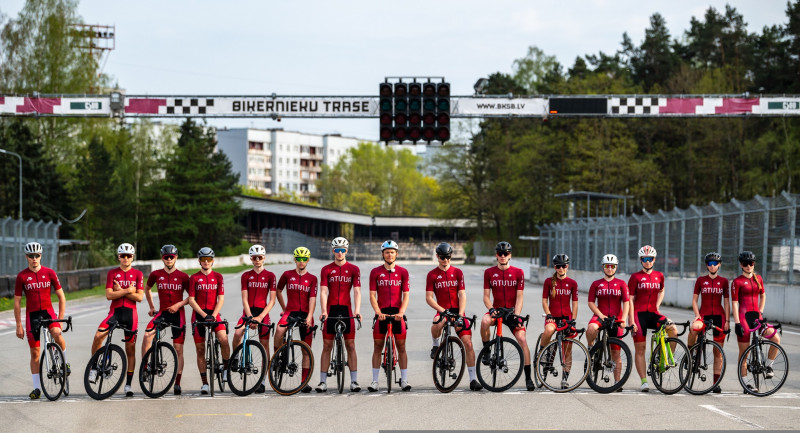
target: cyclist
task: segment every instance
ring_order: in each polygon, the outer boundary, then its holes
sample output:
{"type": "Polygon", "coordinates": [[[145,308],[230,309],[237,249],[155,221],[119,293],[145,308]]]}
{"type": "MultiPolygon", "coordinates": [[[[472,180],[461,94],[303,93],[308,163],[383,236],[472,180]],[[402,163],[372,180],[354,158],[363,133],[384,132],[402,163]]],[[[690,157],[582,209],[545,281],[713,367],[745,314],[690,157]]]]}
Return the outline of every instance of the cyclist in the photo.
{"type": "MultiPolygon", "coordinates": [[[[249,255],[254,267],[241,275],[241,293],[243,309],[243,313],[236,326],[242,325],[247,317],[252,317],[259,322],[259,340],[265,349],[268,363],[270,354],[269,347],[269,328],[270,320],[269,313],[274,306],[276,298],[276,279],[275,274],[263,268],[266,254],[265,248],[261,245],[254,245],[249,248],[249,255]]],[[[237,348],[242,341],[244,331],[244,327],[235,330],[232,348],[237,348]]],[[[265,383],[261,383],[255,393],[265,393],[265,383]]]]}
{"type": "Polygon", "coordinates": [[[670,337],[676,337],[677,329],[671,321],[658,311],[664,296],[665,279],[663,273],[654,270],[654,265],[657,254],[656,248],[646,244],[637,252],[643,269],[632,274],[628,282],[628,286],[633,306],[633,319],[636,326],[633,336],[635,351],[635,365],[641,380],[640,391],[649,392],[649,385],[646,377],[647,371],[645,364],[646,338],[647,329],[658,330],[658,321],[667,320],[667,332],[670,337]]]}
{"type": "Polygon", "coordinates": [[[570,258],[565,254],[556,254],[552,259],[555,271],[552,277],[544,281],[542,296],[542,307],[545,314],[545,328],[540,343],[540,351],[548,344],[557,327],[559,321],[564,320],[568,321],[577,316],[578,306],[578,283],[567,276],[570,258]]]}
{"type": "MultiPolygon", "coordinates": [[[[709,274],[700,277],[696,280],[692,302],[692,306],[695,316],[687,341],[689,347],[693,346],[697,340],[698,334],[703,327],[704,320],[711,320],[715,326],[728,330],[730,318],[730,298],[728,280],[718,274],[721,264],[721,255],[716,252],[711,252],[705,255],[704,260],[709,274]],[[698,298],[702,299],[701,304],[698,308],[698,298]]],[[[714,383],[718,381],[721,367],[722,355],[715,352],[714,371],[713,375],[714,383]]],[[[713,330],[714,340],[722,346],[724,345],[725,333],[713,330]]],[[[721,389],[718,384],[712,391],[716,393],[721,393],[721,389]]]]}
{"type": "MultiPolygon", "coordinates": [[[[211,322],[218,322],[223,321],[219,313],[224,303],[224,285],[223,276],[212,269],[215,256],[215,252],[210,247],[203,247],[198,252],[198,259],[201,269],[190,277],[188,288],[188,302],[193,310],[191,318],[192,323],[199,320],[211,322]]],[[[209,388],[206,370],[205,338],[206,326],[196,326],[193,331],[193,335],[197,356],[197,363],[202,382],[201,394],[208,394],[209,388]]],[[[224,323],[215,326],[213,330],[221,345],[224,373],[226,378],[231,351],[224,323]]]]}
{"type": "MultiPolygon", "coordinates": [[[[120,264],[118,268],[110,270],[107,275],[106,292],[106,298],[111,301],[109,314],[100,325],[94,337],[91,351],[93,355],[101,346],[108,330],[108,322],[113,316],[121,326],[131,330],[124,333],[125,348],[128,364],[126,383],[124,390],[127,397],[133,397],[131,385],[135,368],[135,344],[138,331],[138,317],[136,303],[141,301],[144,295],[143,275],[141,271],[131,268],[136,249],[130,243],[122,243],[117,250],[117,256],[120,264]]],[[[91,369],[89,375],[89,381],[93,382],[97,376],[97,370],[91,369]]]]}
{"type": "MultiPolygon", "coordinates": [[[[32,329],[32,324],[41,318],[48,319],[57,319],[51,301],[51,291],[55,291],[58,298],[59,306],[58,320],[62,320],[65,313],[66,300],[59,280],[54,270],[41,265],[42,247],[38,242],[31,242],[26,244],[23,250],[29,266],[17,275],[15,283],[14,308],[14,316],[16,324],[16,336],[20,339],[24,338],[26,334],[30,350],[30,368],[34,390],[28,395],[32,399],[39,399],[41,394],[39,371],[40,341],[40,333],[32,329]],[[26,314],[24,331],[21,322],[21,299],[24,292],[26,302],[26,314]]],[[[61,332],[60,323],[51,323],[48,327],[53,339],[63,350],[66,364],[66,344],[61,332]]],[[[67,375],[71,372],[67,362],[67,375]]]]}
{"type": "MultiPolygon", "coordinates": [[[[743,273],[731,282],[731,298],[739,351],[739,360],[749,345],[749,335],[752,328],[756,326],[756,319],[763,319],[763,311],[765,307],[766,297],[762,277],[755,273],[756,255],[750,251],[742,251],[738,257],[739,263],[743,273]]],[[[777,355],[777,351],[770,350],[767,357],[766,378],[770,378],[774,376],[772,364],[777,355]]],[[[774,328],[764,330],[764,337],[780,345],[780,336],[774,328]]],[[[743,378],[746,374],[745,363],[743,362],[741,374],[743,378]]]]}
{"type": "MultiPolygon", "coordinates": [[[[345,259],[350,243],[343,237],[335,237],[330,244],[334,254],[334,261],[322,268],[320,278],[320,293],[321,311],[320,320],[330,317],[353,317],[360,316],[361,290],[360,269],[345,259]],[[351,301],[351,289],[355,302],[353,307],[351,301]]],[[[359,392],[361,388],[357,381],[357,357],[355,347],[355,322],[353,318],[346,322],[344,333],[344,339],[351,382],[350,386],[351,392],[359,392]]],[[[323,347],[320,362],[320,382],[316,389],[317,392],[326,392],[327,388],[326,380],[335,334],[335,321],[328,321],[323,330],[323,347]]]]}
{"type": "MultiPolygon", "coordinates": [[[[495,308],[513,308],[515,315],[520,316],[523,305],[524,275],[522,269],[511,266],[510,261],[512,254],[512,247],[510,243],[502,241],[495,246],[498,265],[485,269],[484,278],[483,302],[490,311],[484,315],[481,324],[481,339],[485,347],[491,338],[490,327],[496,323],[495,308]]],[[[532,391],[536,388],[531,376],[531,356],[526,340],[526,330],[522,323],[513,323],[503,320],[503,324],[509,327],[523,350],[524,358],[524,368],[527,390],[532,391]]],[[[490,363],[488,350],[481,361],[485,366],[490,363]]]]}
{"type": "Polygon", "coordinates": [[[178,256],[178,249],[172,244],[163,245],[160,251],[164,268],[154,271],[149,275],[145,287],[145,296],[150,308],[149,315],[153,318],[146,328],[152,330],[144,335],[142,347],[142,359],[151,346],[155,333],[154,320],[159,317],[163,318],[166,322],[181,329],[172,328],[173,344],[178,356],[178,365],[175,383],[173,389],[175,395],[181,395],[181,381],[184,364],[183,353],[186,327],[184,306],[188,304],[188,298],[183,298],[183,293],[188,290],[189,276],[176,268],[176,263],[178,256]],[[155,311],[151,289],[156,284],[159,300],[159,311],[155,311]]]}
{"type": "Polygon", "coordinates": [[[369,279],[370,295],[370,303],[379,321],[376,325],[373,332],[374,349],[372,357],[372,381],[368,388],[369,392],[377,392],[379,388],[378,382],[380,370],[381,357],[388,326],[386,322],[387,315],[394,315],[392,322],[392,328],[397,348],[397,359],[400,367],[401,377],[400,386],[403,391],[410,391],[411,387],[408,381],[408,359],[406,349],[406,327],[403,318],[408,306],[410,285],[408,272],[405,268],[395,265],[399,249],[398,244],[392,240],[388,240],[382,243],[381,248],[384,263],[371,271],[369,279]]]}
{"type": "MultiPolygon", "coordinates": [[[[305,320],[304,326],[300,326],[300,338],[311,347],[313,339],[313,333],[306,330],[314,326],[313,312],[315,308],[318,284],[317,277],[308,272],[307,267],[310,260],[310,251],[305,247],[296,247],[293,253],[295,264],[295,269],[285,271],[281,276],[277,284],[277,298],[283,310],[279,325],[287,325],[289,317],[298,317],[305,320]],[[282,292],[285,287],[287,292],[287,300],[284,301],[282,292]]],[[[274,345],[276,351],[283,343],[286,327],[278,326],[275,333],[274,345]]],[[[309,360],[303,359],[302,380],[305,381],[310,371],[310,365],[309,360]]],[[[307,384],[301,392],[308,393],[313,389],[307,384]]]]}
{"type": "MultiPolygon", "coordinates": [[[[586,337],[589,348],[593,345],[603,320],[610,316],[614,316],[621,321],[617,328],[617,336],[622,335],[630,312],[630,302],[628,286],[623,280],[615,277],[619,261],[615,254],[605,254],[601,261],[604,277],[595,281],[589,287],[588,306],[593,314],[587,327],[586,337]]],[[[619,346],[611,345],[611,355],[618,366],[621,361],[619,346]]],[[[616,392],[622,392],[621,386],[616,392]]]]}
{"type": "MultiPolygon", "coordinates": [[[[452,247],[444,241],[436,247],[435,252],[439,265],[428,273],[426,281],[426,303],[438,312],[433,318],[434,322],[438,320],[440,315],[447,311],[463,317],[464,328],[457,328],[457,333],[464,344],[467,367],[470,378],[470,389],[474,391],[482,390],[482,386],[476,378],[475,355],[472,343],[472,334],[470,328],[470,321],[465,317],[466,299],[464,277],[462,271],[450,264],[453,251],[452,247]]],[[[443,328],[444,322],[431,325],[431,331],[433,346],[431,350],[431,359],[435,358],[443,328]]]]}

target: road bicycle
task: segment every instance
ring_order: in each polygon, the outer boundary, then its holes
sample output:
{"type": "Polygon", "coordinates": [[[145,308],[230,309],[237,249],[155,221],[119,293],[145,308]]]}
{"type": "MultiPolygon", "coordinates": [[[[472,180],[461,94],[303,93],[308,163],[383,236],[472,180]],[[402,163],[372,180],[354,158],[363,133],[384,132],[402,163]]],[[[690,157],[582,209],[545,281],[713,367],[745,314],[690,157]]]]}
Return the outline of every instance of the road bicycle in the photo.
{"type": "Polygon", "coordinates": [[[503,336],[502,322],[518,323],[522,326],[527,326],[529,315],[523,317],[515,315],[513,308],[497,308],[492,312],[495,319],[494,337],[483,347],[478,356],[479,362],[477,372],[478,379],[485,389],[494,392],[502,392],[512,387],[519,379],[523,370],[524,358],[521,346],[513,339],[503,336]]]}
{"type": "Polygon", "coordinates": [[[84,385],[88,395],[96,400],[103,400],[114,394],[121,386],[127,371],[127,357],[123,349],[118,345],[112,343],[112,336],[115,330],[119,329],[125,332],[133,332],[120,324],[114,316],[107,321],[107,334],[105,344],[93,354],[86,366],[84,377],[84,385]]]}
{"type": "Polygon", "coordinates": [[[351,317],[333,316],[324,318],[321,326],[325,326],[326,320],[330,321],[334,321],[334,337],[332,351],[328,376],[335,374],[336,376],[338,393],[342,394],[344,390],[345,374],[345,368],[348,364],[344,340],[344,332],[347,326],[346,320],[356,319],[358,323],[357,330],[361,330],[361,315],[351,317]]]}
{"type": "Polygon", "coordinates": [[[745,392],[759,397],[768,396],[779,390],[787,379],[789,368],[789,361],[784,350],[780,345],[765,338],[764,334],[773,329],[771,336],[776,332],[782,333],[782,325],[779,323],[775,325],[769,325],[766,319],[757,319],[755,327],[751,329],[751,343],[739,359],[737,373],[741,384],[745,392]],[[745,374],[741,375],[744,369],[745,374]]]}
{"type": "Polygon", "coordinates": [[[692,361],[691,355],[683,342],[676,337],[684,334],[689,327],[690,321],[678,324],[663,319],[658,321],[658,330],[651,336],[651,354],[648,366],[648,373],[657,389],[665,394],[674,394],[684,388],[689,376],[689,367],[692,361]],[[675,337],[668,337],[667,328],[670,324],[683,327],[683,331],[675,337]]]}
{"type": "Polygon", "coordinates": [[[539,350],[535,359],[536,375],[540,383],[545,387],[554,392],[566,392],[576,389],[585,381],[589,372],[588,368],[589,351],[579,340],[585,329],[575,329],[575,320],[561,320],[557,323],[554,338],[547,346],[539,350]]]}
{"type": "Polygon", "coordinates": [[[162,397],[173,385],[177,372],[177,353],[171,343],[162,340],[162,336],[168,328],[183,329],[182,327],[173,325],[168,322],[162,317],[157,317],[153,322],[153,328],[145,329],[147,333],[155,331],[151,346],[144,355],[139,370],[139,384],[145,395],[152,398],[162,397]]]}
{"type": "MultiPolygon", "coordinates": [[[[268,376],[271,387],[279,394],[287,396],[292,395],[302,390],[308,383],[311,378],[310,372],[313,371],[314,363],[313,353],[309,345],[302,341],[293,339],[293,328],[304,325],[306,318],[290,315],[287,319],[287,324],[279,324],[279,326],[287,328],[284,338],[284,343],[276,351],[270,362],[268,370],[268,376]]],[[[306,331],[312,333],[318,329],[316,325],[306,331]]]]}
{"type": "Polygon", "coordinates": [[[729,336],[731,330],[725,331],[719,327],[715,326],[712,320],[703,320],[703,326],[698,332],[698,337],[697,341],[689,350],[691,356],[685,360],[691,359],[691,367],[685,388],[688,393],[696,395],[701,395],[706,394],[711,391],[720,384],[724,376],[726,369],[726,357],[722,347],[719,343],[711,339],[707,338],[707,333],[715,330],[729,336]],[[719,375],[716,381],[713,378],[715,373],[719,375]]]}
{"type": "Polygon", "coordinates": [[[444,324],[437,351],[435,352],[432,369],[432,373],[435,386],[441,393],[449,393],[457,387],[464,374],[465,366],[465,349],[462,340],[456,335],[451,335],[454,328],[473,329],[476,318],[474,314],[470,320],[446,309],[433,324],[439,324],[444,320],[444,324]]]}
{"type": "Polygon", "coordinates": [[[273,324],[263,325],[252,317],[252,315],[244,318],[243,323],[234,329],[244,328],[242,343],[233,350],[228,369],[228,381],[231,391],[238,396],[245,396],[254,392],[264,380],[268,363],[268,356],[265,349],[258,338],[262,326],[267,327],[269,336],[273,328],[273,324]],[[252,332],[251,339],[251,325],[258,325],[256,332],[252,332]]]}
{"type": "Polygon", "coordinates": [[[61,395],[68,396],[69,392],[68,368],[63,351],[59,345],[52,340],[49,330],[49,325],[53,323],[67,323],[66,327],[61,332],[68,332],[72,327],[72,320],[71,316],[66,319],[49,319],[43,318],[33,321],[31,328],[32,332],[41,334],[40,341],[43,348],[41,352],[39,363],[40,385],[41,390],[48,400],[53,401],[57,400],[61,395]]]}
{"type": "Polygon", "coordinates": [[[589,349],[590,367],[587,382],[592,389],[600,393],[610,393],[620,390],[630,376],[633,363],[629,346],[622,340],[633,328],[633,324],[624,328],[625,332],[618,336],[618,325],[625,322],[617,320],[615,316],[610,316],[603,319],[593,346],[589,349]]]}
{"type": "Polygon", "coordinates": [[[226,333],[228,332],[228,324],[227,320],[217,321],[210,321],[198,320],[192,323],[194,333],[197,326],[201,326],[206,327],[205,338],[205,347],[206,367],[211,397],[215,396],[215,379],[220,392],[224,392],[225,386],[225,371],[222,359],[221,348],[221,344],[217,338],[213,329],[219,325],[224,325],[226,333]]]}
{"type": "MultiPolygon", "coordinates": [[[[397,314],[390,315],[385,315],[386,329],[386,333],[384,338],[383,355],[381,366],[385,373],[387,382],[387,393],[391,393],[391,390],[394,383],[400,384],[400,380],[397,376],[396,369],[398,362],[396,340],[393,331],[393,322],[400,319],[397,314]]],[[[378,320],[378,315],[375,315],[373,322],[373,330],[378,320]]],[[[407,318],[404,314],[402,318],[408,330],[407,318]]]]}

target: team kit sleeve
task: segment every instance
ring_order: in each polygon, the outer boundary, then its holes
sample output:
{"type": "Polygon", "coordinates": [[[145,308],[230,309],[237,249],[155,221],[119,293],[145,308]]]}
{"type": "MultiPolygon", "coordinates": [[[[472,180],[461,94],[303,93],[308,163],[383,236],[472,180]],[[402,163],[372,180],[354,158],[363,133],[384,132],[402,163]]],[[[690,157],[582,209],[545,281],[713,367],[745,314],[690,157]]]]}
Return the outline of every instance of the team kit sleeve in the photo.
{"type": "Polygon", "coordinates": [[[572,294],[572,300],[574,301],[578,301],[578,285],[576,281],[572,281],[573,285],[572,294]]]}
{"type": "Polygon", "coordinates": [[[136,280],[137,291],[143,291],[144,289],[143,273],[141,271],[137,271],[136,280]]]}
{"type": "Polygon", "coordinates": [[[699,295],[701,291],[701,283],[702,277],[701,277],[696,280],[693,291],[694,294],[699,295]]]}
{"type": "Polygon", "coordinates": [[[426,292],[433,292],[434,290],[434,269],[427,274],[426,279],[426,284],[425,288],[426,292]]]}
{"type": "Polygon", "coordinates": [[[628,285],[623,281],[621,281],[621,285],[622,297],[623,302],[627,302],[630,301],[630,291],[628,285]]]}
{"type": "Polygon", "coordinates": [[[457,269],[458,291],[459,290],[465,290],[465,281],[463,273],[460,269],[457,269]]]}
{"type": "Polygon", "coordinates": [[[195,288],[196,282],[195,278],[191,277],[188,279],[187,286],[187,293],[189,297],[195,297],[195,288]]]}
{"type": "Polygon", "coordinates": [[[491,290],[491,285],[490,278],[491,268],[484,270],[484,290],[491,290]]]}
{"type": "Polygon", "coordinates": [[[149,288],[153,286],[156,282],[156,274],[155,272],[151,272],[148,277],[146,284],[146,287],[149,288]]]}
{"type": "Polygon", "coordinates": [[[318,281],[316,277],[316,276],[311,275],[311,279],[310,283],[311,285],[309,295],[311,297],[317,297],[318,287],[318,281]]]}
{"type": "Polygon", "coordinates": [[[402,278],[402,291],[405,292],[409,292],[410,290],[410,276],[407,270],[404,269],[404,272],[402,278]]]}
{"type": "Polygon", "coordinates": [[[739,301],[738,296],[738,294],[737,279],[735,279],[731,281],[730,286],[730,292],[732,301],[736,301],[737,302],[739,301]]]}
{"type": "Polygon", "coordinates": [[[636,279],[635,274],[634,272],[629,279],[627,284],[629,296],[635,296],[636,294],[636,279]]]}
{"type": "Polygon", "coordinates": [[[361,275],[360,268],[356,266],[354,266],[353,275],[353,287],[361,287],[361,275]]]}
{"type": "Polygon", "coordinates": [[[376,282],[377,276],[377,271],[376,273],[377,268],[373,269],[370,273],[369,280],[369,290],[375,292],[377,291],[377,280],[376,282]]]}
{"type": "Polygon", "coordinates": [[[727,279],[724,279],[723,277],[719,277],[719,278],[723,278],[723,284],[722,283],[723,289],[723,297],[726,298],[730,298],[730,288],[727,279]]]}
{"type": "Polygon", "coordinates": [[[241,289],[241,291],[247,291],[248,289],[248,281],[250,274],[249,272],[244,272],[246,273],[243,273],[240,279],[241,289]]]}
{"type": "Polygon", "coordinates": [[[107,277],[106,288],[113,288],[114,277],[116,269],[112,269],[107,273],[107,277]]]}
{"type": "Polygon", "coordinates": [[[322,268],[320,275],[320,286],[324,286],[329,287],[328,280],[329,275],[330,271],[330,269],[327,265],[322,268]]]}
{"type": "Polygon", "coordinates": [[[524,276],[524,271],[521,269],[519,269],[517,278],[518,282],[518,289],[516,290],[520,291],[524,290],[525,279],[524,276]]]}
{"type": "Polygon", "coordinates": [[[15,282],[15,296],[22,296],[23,294],[23,289],[24,283],[22,273],[21,273],[17,275],[15,282]]]}
{"type": "Polygon", "coordinates": [[[545,299],[550,297],[550,289],[552,286],[552,279],[550,278],[546,278],[543,284],[542,298],[545,299]]]}
{"type": "Polygon", "coordinates": [[[217,274],[218,282],[219,282],[218,286],[218,290],[217,295],[224,295],[224,280],[222,275],[218,273],[217,274]]]}
{"type": "Polygon", "coordinates": [[[285,271],[281,276],[278,282],[276,287],[276,291],[281,291],[286,285],[288,279],[285,271]]]}
{"type": "Polygon", "coordinates": [[[590,302],[594,303],[596,300],[597,281],[596,281],[591,284],[591,285],[589,289],[588,296],[588,302],[590,302]]]}

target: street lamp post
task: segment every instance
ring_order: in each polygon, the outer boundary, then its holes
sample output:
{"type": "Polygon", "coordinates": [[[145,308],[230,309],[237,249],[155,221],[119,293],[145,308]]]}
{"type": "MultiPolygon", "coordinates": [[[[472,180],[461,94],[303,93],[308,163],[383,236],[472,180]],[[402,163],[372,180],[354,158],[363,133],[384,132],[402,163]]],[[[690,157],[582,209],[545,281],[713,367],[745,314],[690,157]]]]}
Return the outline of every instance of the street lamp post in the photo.
{"type": "Polygon", "coordinates": [[[23,196],[22,181],[22,159],[20,155],[14,152],[8,151],[0,148],[0,153],[14,155],[19,159],[19,212],[18,216],[21,224],[23,217],[23,207],[22,200],[23,196]]]}

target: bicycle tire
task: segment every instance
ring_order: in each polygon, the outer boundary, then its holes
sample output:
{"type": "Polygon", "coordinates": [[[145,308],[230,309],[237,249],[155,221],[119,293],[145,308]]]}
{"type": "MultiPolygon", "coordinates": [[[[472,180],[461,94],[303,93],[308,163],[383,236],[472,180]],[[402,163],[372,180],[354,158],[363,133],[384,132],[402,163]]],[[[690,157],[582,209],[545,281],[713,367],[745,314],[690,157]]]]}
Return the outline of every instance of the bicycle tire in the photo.
{"type": "Polygon", "coordinates": [[[266,373],[266,351],[261,343],[253,340],[246,340],[234,350],[228,367],[228,383],[232,392],[239,396],[245,396],[253,393],[259,386],[262,382],[266,373]]]}
{"type": "Polygon", "coordinates": [[[392,376],[394,371],[394,341],[391,335],[386,341],[386,355],[384,359],[384,369],[386,374],[387,382],[387,393],[391,393],[393,382],[392,376]]]}
{"type": "Polygon", "coordinates": [[[501,392],[510,388],[518,381],[522,374],[523,370],[524,359],[521,346],[515,341],[507,337],[496,338],[484,346],[479,355],[477,367],[478,379],[485,389],[494,392],[501,392]],[[485,353],[488,353],[489,363],[485,365],[482,361],[485,353]],[[499,385],[497,381],[498,373],[501,373],[500,378],[503,379],[499,385]],[[495,349],[499,342],[501,343],[499,348],[495,349]]]}
{"type": "Polygon", "coordinates": [[[57,400],[64,391],[66,376],[66,367],[63,352],[58,344],[52,342],[47,344],[40,356],[39,368],[40,378],[40,387],[42,392],[48,400],[53,401],[57,400]]]}
{"type": "MultiPolygon", "coordinates": [[[[744,352],[738,363],[737,375],[739,376],[739,381],[745,391],[752,395],[762,397],[771,395],[779,390],[783,385],[788,377],[789,365],[789,360],[784,349],[778,344],[768,340],[762,340],[757,344],[751,344],[744,352]],[[762,346],[769,346],[777,350],[776,357],[772,364],[774,377],[770,378],[766,378],[765,373],[766,366],[760,365],[755,365],[754,361],[747,359],[757,355],[753,352],[759,348],[763,358],[767,358],[769,349],[764,350],[762,346]],[[754,390],[747,387],[746,377],[740,376],[744,361],[748,360],[747,368],[747,372],[756,378],[754,390]],[[768,384],[772,387],[767,388],[768,384]]],[[[747,377],[752,376],[748,373],[747,377]]]]}
{"type": "Polygon", "coordinates": [[[689,393],[695,395],[703,395],[713,390],[723,379],[726,369],[726,357],[721,345],[715,341],[705,340],[703,342],[697,343],[690,348],[691,360],[691,367],[685,389],[689,393]],[[718,380],[713,382],[713,371],[715,362],[714,351],[718,351],[721,355],[721,361],[722,363],[718,380]],[[709,373],[712,380],[708,382],[709,373]],[[708,363],[710,357],[711,364],[708,363]]]}
{"type": "Polygon", "coordinates": [[[659,344],[653,351],[651,355],[649,373],[653,383],[656,388],[663,393],[668,395],[676,393],[683,389],[688,379],[689,365],[691,362],[691,356],[685,344],[677,338],[669,337],[664,339],[664,345],[676,344],[672,350],[674,365],[662,364],[661,361],[662,356],[659,344]]]}
{"type": "Polygon", "coordinates": [[[159,341],[149,348],[142,359],[139,370],[139,383],[142,390],[145,395],[151,398],[157,398],[162,396],[172,387],[177,373],[177,353],[170,343],[159,341]]]}
{"type": "Polygon", "coordinates": [[[285,344],[276,350],[270,363],[268,376],[271,387],[279,394],[287,396],[295,394],[304,388],[310,380],[314,365],[313,355],[311,349],[305,342],[294,340],[291,343],[285,344]],[[308,359],[308,374],[304,379],[302,376],[302,363],[304,359],[308,359]],[[299,364],[297,358],[300,358],[299,364]]]}
{"type": "MultiPolygon", "coordinates": [[[[539,354],[541,342],[542,334],[540,333],[537,339],[535,346],[534,355],[533,353],[532,359],[535,360],[537,359],[539,354]]],[[[534,374],[533,376],[535,385],[537,389],[543,387],[543,384],[539,379],[538,375],[534,374]]]]}
{"type": "Polygon", "coordinates": [[[616,391],[624,385],[628,379],[631,373],[633,364],[630,350],[625,342],[616,338],[609,337],[606,341],[610,348],[612,344],[620,348],[619,352],[620,358],[619,362],[613,361],[613,354],[611,359],[608,359],[608,353],[600,343],[596,343],[590,351],[590,368],[587,377],[587,382],[592,389],[599,393],[611,393],[616,391]],[[611,386],[603,386],[603,383],[609,383],[618,369],[620,380],[614,382],[611,386]]]}
{"type": "Polygon", "coordinates": [[[215,342],[214,347],[215,365],[216,363],[215,375],[217,382],[219,392],[225,392],[225,383],[226,385],[224,364],[221,357],[221,344],[218,339],[215,338],[214,341],[215,342]]]}
{"type": "Polygon", "coordinates": [[[206,332],[210,335],[207,335],[206,348],[206,376],[209,383],[210,392],[209,394],[212,398],[215,394],[215,375],[216,367],[215,363],[213,338],[211,329],[206,329],[206,332]]]}
{"type": "Polygon", "coordinates": [[[566,338],[561,341],[562,346],[560,349],[558,339],[551,341],[539,354],[535,361],[536,369],[536,375],[546,388],[554,392],[562,393],[574,390],[584,382],[589,372],[588,366],[589,354],[587,349],[582,343],[574,339],[566,338]],[[579,366],[583,365],[583,373],[579,376],[575,375],[574,367],[579,366]],[[541,359],[551,354],[555,355],[552,360],[541,359]],[[566,355],[563,349],[569,344],[570,350],[566,355]],[[558,381],[557,385],[550,377],[558,381]]]}
{"type": "Polygon", "coordinates": [[[435,386],[441,393],[448,393],[455,389],[459,384],[464,374],[466,357],[463,343],[460,338],[451,335],[444,344],[441,344],[435,354],[432,369],[432,373],[435,386]]]}
{"type": "Polygon", "coordinates": [[[338,393],[342,394],[344,390],[344,380],[345,382],[344,372],[346,363],[344,347],[343,346],[343,341],[337,337],[334,341],[335,349],[334,347],[335,360],[334,365],[337,382],[338,393]]]}
{"type": "Polygon", "coordinates": [[[102,347],[92,355],[86,367],[84,377],[84,384],[87,394],[95,400],[102,400],[111,396],[121,387],[127,371],[127,358],[122,348],[114,344],[108,345],[108,357],[100,364],[100,358],[104,355],[106,348],[102,347]],[[89,383],[89,373],[93,367],[97,367],[97,378],[95,384],[89,383]],[[110,386],[103,391],[103,386],[110,383],[110,386]],[[98,390],[93,389],[96,386],[98,390]]]}

